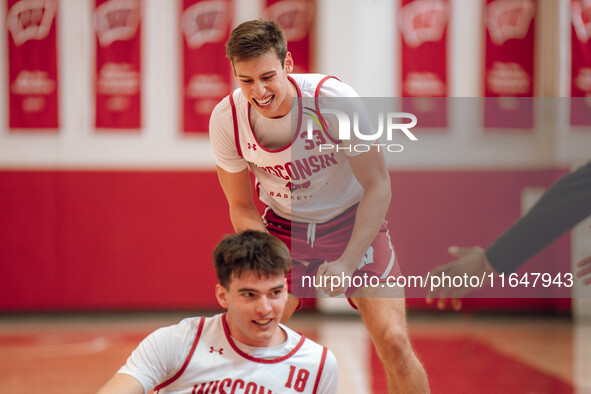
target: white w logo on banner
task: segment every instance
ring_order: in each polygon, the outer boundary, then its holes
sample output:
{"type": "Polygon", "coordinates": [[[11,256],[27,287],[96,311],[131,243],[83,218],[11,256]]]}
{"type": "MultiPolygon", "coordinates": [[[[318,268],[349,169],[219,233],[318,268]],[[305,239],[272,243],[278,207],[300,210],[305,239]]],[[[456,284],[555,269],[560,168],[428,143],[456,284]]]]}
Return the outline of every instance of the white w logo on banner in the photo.
{"type": "Polygon", "coordinates": [[[495,44],[500,45],[510,39],[520,39],[526,36],[535,14],[535,6],[533,0],[497,0],[490,3],[486,8],[487,14],[487,25],[491,39],[495,44]]]}
{"type": "Polygon", "coordinates": [[[16,3],[10,8],[7,18],[7,26],[12,35],[15,45],[19,46],[32,39],[41,40],[47,37],[52,25],[56,11],[57,4],[57,0],[21,0],[16,3]]]}
{"type": "Polygon", "coordinates": [[[573,26],[576,34],[580,42],[585,43],[591,38],[591,0],[577,0],[572,3],[571,11],[572,21],[573,26]]]}
{"type": "Polygon", "coordinates": [[[230,4],[226,1],[203,1],[195,4],[186,9],[182,15],[181,28],[186,39],[188,46],[192,49],[196,49],[206,43],[218,42],[224,39],[231,19],[230,13],[231,9],[230,4]]]}

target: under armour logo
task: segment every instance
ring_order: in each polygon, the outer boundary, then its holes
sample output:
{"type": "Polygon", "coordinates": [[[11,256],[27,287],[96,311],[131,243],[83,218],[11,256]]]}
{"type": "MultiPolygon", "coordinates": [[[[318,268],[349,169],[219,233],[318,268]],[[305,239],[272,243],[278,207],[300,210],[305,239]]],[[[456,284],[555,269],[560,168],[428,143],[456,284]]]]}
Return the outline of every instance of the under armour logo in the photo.
{"type": "Polygon", "coordinates": [[[252,144],[249,142],[248,144],[247,142],[248,149],[250,149],[254,151],[256,151],[257,146],[256,144],[252,144]]]}
{"type": "Polygon", "coordinates": [[[223,354],[223,348],[216,349],[212,346],[211,345],[209,353],[213,353],[214,351],[219,353],[220,355],[223,354]]]}

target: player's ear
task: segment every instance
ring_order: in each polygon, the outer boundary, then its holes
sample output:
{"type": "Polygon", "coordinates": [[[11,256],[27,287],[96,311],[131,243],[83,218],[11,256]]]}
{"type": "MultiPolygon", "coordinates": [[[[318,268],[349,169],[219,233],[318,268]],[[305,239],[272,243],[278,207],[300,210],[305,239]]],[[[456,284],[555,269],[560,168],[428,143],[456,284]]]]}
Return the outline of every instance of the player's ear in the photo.
{"type": "Polygon", "coordinates": [[[228,308],[227,289],[223,286],[221,284],[217,283],[215,289],[216,297],[218,302],[222,308],[226,309],[228,308]]]}
{"type": "Polygon", "coordinates": [[[284,68],[286,72],[287,73],[291,73],[293,70],[294,66],[294,62],[292,56],[290,52],[287,52],[284,62],[284,68]]]}

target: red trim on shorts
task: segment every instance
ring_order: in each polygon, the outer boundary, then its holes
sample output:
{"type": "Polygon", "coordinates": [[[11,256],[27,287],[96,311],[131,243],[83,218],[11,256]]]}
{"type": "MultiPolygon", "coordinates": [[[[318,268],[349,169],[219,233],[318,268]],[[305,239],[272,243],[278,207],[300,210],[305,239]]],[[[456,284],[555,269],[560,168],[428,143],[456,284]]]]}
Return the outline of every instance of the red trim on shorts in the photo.
{"type": "Polygon", "coordinates": [[[358,310],[358,308],[355,304],[350,297],[348,297],[346,298],[349,304],[354,310],[358,310]]]}
{"type": "Polygon", "coordinates": [[[287,354],[281,357],[273,359],[262,359],[253,357],[245,353],[237,347],[235,343],[230,334],[228,325],[226,319],[226,312],[222,316],[222,321],[225,335],[227,340],[230,344],[234,351],[244,358],[250,361],[266,364],[273,364],[278,363],[284,361],[294,355],[302,346],[305,340],[306,339],[304,335],[300,334],[301,336],[300,340],[296,346],[287,354]]]}
{"type": "Polygon", "coordinates": [[[201,317],[199,325],[196,336],[190,351],[182,367],[174,376],[163,383],[159,385],[153,390],[157,393],[161,389],[171,384],[180,377],[187,367],[193,355],[201,335],[204,327],[205,317],[201,317]]]}
{"type": "Polygon", "coordinates": [[[238,126],[236,109],[235,104],[233,98],[233,93],[234,95],[233,91],[229,96],[230,105],[231,105],[233,123],[234,131],[235,143],[238,155],[242,158],[243,158],[242,149],[241,151],[239,136],[239,131],[238,126]]]}
{"type": "Polygon", "coordinates": [[[313,393],[317,393],[317,390],[319,385],[320,379],[324,366],[327,354],[327,348],[323,346],[323,351],[318,371],[315,383],[313,389],[313,393]]]}

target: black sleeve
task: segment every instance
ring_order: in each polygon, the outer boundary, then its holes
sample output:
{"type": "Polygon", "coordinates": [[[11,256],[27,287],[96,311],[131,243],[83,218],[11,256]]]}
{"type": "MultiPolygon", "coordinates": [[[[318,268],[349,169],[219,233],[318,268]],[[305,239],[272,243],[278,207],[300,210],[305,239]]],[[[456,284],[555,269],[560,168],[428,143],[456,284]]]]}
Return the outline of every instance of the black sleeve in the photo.
{"type": "Polygon", "coordinates": [[[591,214],[591,160],[583,166],[561,178],[551,186],[529,212],[498,238],[494,242],[486,251],[486,256],[493,267],[500,272],[513,272],[521,265],[559,237],[591,214]]]}

